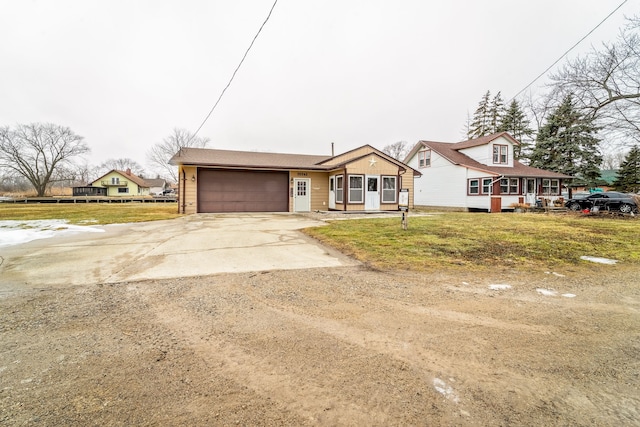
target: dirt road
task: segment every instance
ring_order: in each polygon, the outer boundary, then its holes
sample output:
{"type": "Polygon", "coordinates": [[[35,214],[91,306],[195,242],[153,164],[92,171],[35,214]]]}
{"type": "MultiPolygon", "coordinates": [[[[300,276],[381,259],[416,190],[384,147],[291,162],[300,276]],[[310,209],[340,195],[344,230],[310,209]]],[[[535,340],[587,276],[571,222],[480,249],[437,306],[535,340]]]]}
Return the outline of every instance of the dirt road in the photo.
{"type": "Polygon", "coordinates": [[[640,418],[640,266],[595,266],[573,271],[521,274],[507,271],[489,276],[471,272],[467,274],[380,272],[354,267],[231,274],[203,277],[34,290],[0,295],[0,425],[31,425],[64,426],[115,425],[479,425],[638,425],[640,418]]]}

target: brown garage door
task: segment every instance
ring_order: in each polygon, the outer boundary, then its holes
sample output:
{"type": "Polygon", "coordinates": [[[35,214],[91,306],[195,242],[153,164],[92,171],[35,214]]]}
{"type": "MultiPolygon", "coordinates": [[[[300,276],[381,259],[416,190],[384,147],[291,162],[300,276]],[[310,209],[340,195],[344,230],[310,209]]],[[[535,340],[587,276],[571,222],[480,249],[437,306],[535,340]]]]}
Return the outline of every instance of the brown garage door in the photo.
{"type": "Polygon", "coordinates": [[[198,212],[287,212],[289,203],[288,196],[288,172],[241,171],[235,170],[213,170],[199,169],[198,176],[198,212]]]}

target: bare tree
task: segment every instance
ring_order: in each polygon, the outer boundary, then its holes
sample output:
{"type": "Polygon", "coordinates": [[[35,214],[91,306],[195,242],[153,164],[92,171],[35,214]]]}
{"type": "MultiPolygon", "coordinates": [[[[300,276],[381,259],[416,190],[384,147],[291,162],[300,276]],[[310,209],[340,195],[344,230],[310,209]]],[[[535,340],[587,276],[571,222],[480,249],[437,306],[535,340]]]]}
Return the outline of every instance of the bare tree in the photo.
{"type": "Polygon", "coordinates": [[[129,158],[120,158],[118,159],[109,159],[99,165],[97,169],[99,174],[102,175],[112,170],[126,171],[128,168],[132,173],[141,177],[144,175],[144,169],[140,164],[133,160],[129,158]]]}
{"type": "Polygon", "coordinates": [[[75,134],[69,128],[49,123],[33,123],[27,125],[19,124],[13,129],[7,126],[0,128],[0,167],[12,171],[28,180],[35,190],[39,197],[44,196],[49,186],[56,180],[63,178],[61,172],[73,164],[71,158],[90,152],[89,148],[82,137],[75,134]]]}
{"type": "Polygon", "coordinates": [[[386,145],[381,151],[393,158],[402,162],[408,153],[409,149],[407,145],[407,141],[399,141],[394,143],[386,145]]]}
{"type": "Polygon", "coordinates": [[[602,168],[605,170],[614,170],[618,169],[623,161],[624,161],[627,154],[626,152],[619,150],[615,151],[603,153],[603,159],[602,168]]]}
{"type": "Polygon", "coordinates": [[[195,136],[190,132],[184,129],[178,128],[174,128],[172,134],[162,140],[164,141],[155,144],[147,154],[147,158],[148,162],[155,170],[163,175],[167,175],[174,182],[178,182],[177,168],[167,163],[180,149],[185,147],[198,148],[206,148],[210,141],[209,138],[195,136]]]}
{"type": "Polygon", "coordinates": [[[586,55],[569,62],[558,72],[552,75],[553,85],[552,95],[556,100],[572,94],[577,106],[586,117],[593,119],[596,124],[602,128],[601,134],[608,145],[627,146],[640,143],[640,17],[637,16],[628,20],[627,24],[621,31],[617,41],[610,43],[604,43],[600,49],[595,48],[586,55]]]}

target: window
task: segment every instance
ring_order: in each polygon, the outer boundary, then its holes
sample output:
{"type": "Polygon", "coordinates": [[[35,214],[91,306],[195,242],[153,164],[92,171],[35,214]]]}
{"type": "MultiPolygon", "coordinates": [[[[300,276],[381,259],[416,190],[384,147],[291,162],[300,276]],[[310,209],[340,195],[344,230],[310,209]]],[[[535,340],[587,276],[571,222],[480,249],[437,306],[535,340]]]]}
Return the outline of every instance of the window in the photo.
{"type": "Polygon", "coordinates": [[[119,183],[119,177],[112,177],[111,179],[111,183],[115,185],[118,185],[119,183]]]}
{"type": "Polygon", "coordinates": [[[500,194],[508,194],[509,192],[509,179],[507,178],[502,178],[504,179],[500,179],[500,194]]]}
{"type": "Polygon", "coordinates": [[[508,162],[508,146],[506,145],[500,145],[496,144],[494,145],[493,146],[493,163],[496,164],[507,164],[508,162]]]}
{"type": "Polygon", "coordinates": [[[363,203],[364,199],[363,194],[364,194],[363,190],[364,190],[363,184],[364,178],[362,175],[357,175],[353,176],[349,176],[349,203],[363,203]]]}
{"type": "Polygon", "coordinates": [[[557,179],[543,179],[542,181],[542,185],[543,195],[558,195],[559,193],[559,180],[557,179]]]}
{"type": "Polygon", "coordinates": [[[468,194],[471,195],[478,195],[479,193],[479,179],[471,179],[469,180],[468,181],[468,194]]]}
{"type": "Polygon", "coordinates": [[[418,152],[419,168],[421,168],[430,167],[431,163],[431,150],[424,150],[418,152]]]}
{"type": "Polygon", "coordinates": [[[519,194],[519,178],[501,178],[500,181],[500,194],[519,194]]]}
{"type": "Polygon", "coordinates": [[[517,178],[510,178],[509,181],[509,193],[512,194],[519,194],[519,179],[517,178]]]}
{"type": "Polygon", "coordinates": [[[336,203],[342,203],[344,202],[343,197],[343,191],[344,187],[343,182],[343,175],[339,175],[335,177],[335,199],[336,203]]]}
{"type": "Polygon", "coordinates": [[[303,180],[297,180],[297,196],[306,196],[307,194],[307,181],[303,180]]]}
{"type": "Polygon", "coordinates": [[[492,178],[485,178],[483,179],[482,180],[482,193],[485,194],[491,194],[492,192],[492,178]]]}
{"type": "Polygon", "coordinates": [[[396,177],[382,177],[382,203],[396,203],[396,193],[397,195],[396,186],[396,177]]]}
{"type": "Polygon", "coordinates": [[[122,188],[118,188],[118,193],[129,193],[129,188],[127,187],[120,187],[122,188]]]}

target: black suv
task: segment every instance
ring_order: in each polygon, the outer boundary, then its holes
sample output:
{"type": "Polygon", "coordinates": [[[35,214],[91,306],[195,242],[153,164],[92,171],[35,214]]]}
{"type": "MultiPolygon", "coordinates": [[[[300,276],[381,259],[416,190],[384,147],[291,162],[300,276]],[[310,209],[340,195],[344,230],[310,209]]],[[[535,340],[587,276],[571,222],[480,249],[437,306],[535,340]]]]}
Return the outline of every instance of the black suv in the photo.
{"type": "Polygon", "coordinates": [[[611,192],[602,192],[594,193],[582,198],[576,198],[570,199],[564,204],[569,210],[578,211],[585,209],[593,210],[594,206],[600,210],[619,211],[623,213],[630,213],[638,210],[638,206],[636,205],[635,201],[631,195],[623,193],[610,191],[611,192]]]}

